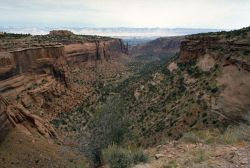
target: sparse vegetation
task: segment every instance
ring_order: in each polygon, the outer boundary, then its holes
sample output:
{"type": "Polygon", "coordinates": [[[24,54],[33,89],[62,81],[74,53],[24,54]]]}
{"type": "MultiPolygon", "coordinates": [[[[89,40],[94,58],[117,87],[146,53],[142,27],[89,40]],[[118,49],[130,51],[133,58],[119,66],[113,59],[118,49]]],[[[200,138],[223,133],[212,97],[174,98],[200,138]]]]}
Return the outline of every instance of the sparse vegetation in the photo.
{"type": "Polygon", "coordinates": [[[105,164],[107,164],[112,168],[127,168],[131,167],[132,164],[143,163],[144,163],[148,162],[148,158],[143,152],[141,149],[131,151],[131,150],[117,146],[118,145],[112,145],[107,148],[103,150],[102,154],[103,158],[105,164]]]}
{"type": "Polygon", "coordinates": [[[174,160],[171,160],[167,163],[162,165],[160,168],[178,168],[178,165],[177,160],[173,159],[174,160]]]}
{"type": "Polygon", "coordinates": [[[5,33],[0,34],[0,38],[3,39],[17,39],[29,37],[32,35],[30,34],[23,34],[9,33],[3,32],[5,33]]]}
{"type": "MultiPolygon", "coordinates": [[[[191,158],[185,163],[203,164],[209,156],[204,147],[204,146],[217,145],[225,146],[229,144],[235,144],[243,142],[250,141],[250,126],[246,124],[237,124],[237,121],[232,122],[227,118],[213,111],[214,98],[223,92],[223,86],[217,84],[218,75],[223,69],[224,65],[215,60],[216,64],[213,67],[203,71],[198,61],[193,59],[184,63],[178,60],[178,54],[169,53],[159,58],[152,58],[152,55],[141,55],[136,58],[127,65],[128,69],[126,72],[127,77],[123,77],[121,72],[110,75],[108,79],[97,73],[93,73],[96,78],[91,81],[72,77],[74,83],[80,85],[87,85],[91,87],[91,91],[89,97],[81,101],[81,105],[71,112],[61,112],[51,122],[55,128],[61,131],[70,138],[74,137],[73,143],[78,143],[81,151],[92,161],[94,167],[99,167],[105,164],[113,168],[128,168],[136,164],[149,162],[148,157],[141,148],[131,148],[132,145],[143,147],[154,146],[173,139],[197,149],[189,153],[191,158]],[[167,65],[174,60],[178,67],[174,66],[174,70],[167,65]]],[[[43,45],[43,42],[68,43],[75,41],[82,44],[86,41],[94,42],[97,40],[106,40],[111,39],[106,37],[74,35],[60,36],[37,36],[8,34],[4,34],[7,38],[3,40],[8,42],[8,38],[30,38],[25,45],[29,45],[34,42],[34,46],[43,45]]],[[[233,42],[239,38],[244,38],[247,36],[246,32],[249,28],[242,29],[244,30],[226,32],[203,34],[187,37],[190,38],[197,38],[204,35],[221,35],[223,40],[228,39],[233,42]]],[[[207,49],[211,55],[216,53],[228,55],[231,57],[230,52],[239,49],[230,48],[227,50],[222,41],[220,45],[213,47],[207,49]]],[[[168,161],[159,167],[164,168],[170,168],[179,167],[182,163],[172,157],[179,156],[173,154],[168,161]]],[[[50,81],[44,79],[30,84],[28,90],[36,89],[50,81]]],[[[235,51],[239,56],[249,56],[249,51],[235,51]]],[[[43,96],[46,97],[46,102],[49,102],[52,96],[46,92],[42,92],[43,96]]],[[[76,69],[72,74],[77,76],[87,72],[76,69]]],[[[16,97],[17,101],[21,102],[25,94],[21,94],[16,97]]],[[[96,71],[97,67],[92,67],[91,71],[96,71]]],[[[219,37],[211,37],[213,40],[219,37]]],[[[173,144],[172,148],[177,147],[173,144]]]]}
{"type": "Polygon", "coordinates": [[[206,152],[205,149],[197,149],[199,150],[195,150],[193,153],[193,157],[194,155],[193,161],[196,163],[200,163],[206,160],[207,158],[208,157],[206,152]]]}
{"type": "Polygon", "coordinates": [[[248,125],[244,124],[239,124],[241,125],[229,126],[225,131],[221,131],[217,129],[211,130],[205,130],[191,131],[183,134],[182,138],[181,139],[182,141],[192,143],[202,143],[209,144],[213,143],[224,144],[229,144],[236,143],[244,141],[250,141],[250,130],[248,125]]]}
{"type": "Polygon", "coordinates": [[[105,105],[101,105],[98,109],[98,110],[95,116],[91,120],[88,126],[89,126],[90,136],[88,137],[82,137],[85,139],[81,142],[83,145],[83,151],[92,159],[94,163],[100,164],[101,162],[101,151],[105,148],[112,144],[121,144],[124,140],[124,135],[129,133],[129,121],[126,115],[124,115],[124,111],[121,100],[117,97],[113,97],[108,99],[105,105]]]}
{"type": "Polygon", "coordinates": [[[201,141],[199,137],[193,132],[186,132],[188,133],[184,133],[184,134],[181,138],[182,141],[193,143],[199,143],[201,141]]]}
{"type": "Polygon", "coordinates": [[[215,84],[217,83],[213,83],[206,88],[212,93],[216,93],[218,90],[219,89],[217,85],[215,84]]]}
{"type": "Polygon", "coordinates": [[[133,162],[130,151],[126,149],[124,149],[115,145],[111,146],[110,146],[106,149],[104,149],[103,154],[104,163],[108,164],[111,168],[129,168],[132,164],[133,162]]]}
{"type": "Polygon", "coordinates": [[[226,39],[239,37],[240,38],[244,38],[246,37],[248,32],[250,31],[250,27],[244,27],[244,28],[236,30],[228,31],[212,32],[206,33],[202,33],[194,35],[189,36],[192,37],[207,36],[225,36],[226,39]]]}
{"type": "Polygon", "coordinates": [[[245,124],[239,124],[241,125],[232,126],[228,127],[224,133],[220,137],[219,135],[219,140],[217,140],[221,143],[225,143],[228,144],[237,143],[243,141],[249,141],[250,143],[250,126],[245,124]]]}
{"type": "Polygon", "coordinates": [[[149,162],[149,157],[145,154],[143,150],[139,148],[139,150],[137,147],[136,149],[132,150],[132,156],[133,162],[134,164],[141,163],[145,163],[149,162]]]}

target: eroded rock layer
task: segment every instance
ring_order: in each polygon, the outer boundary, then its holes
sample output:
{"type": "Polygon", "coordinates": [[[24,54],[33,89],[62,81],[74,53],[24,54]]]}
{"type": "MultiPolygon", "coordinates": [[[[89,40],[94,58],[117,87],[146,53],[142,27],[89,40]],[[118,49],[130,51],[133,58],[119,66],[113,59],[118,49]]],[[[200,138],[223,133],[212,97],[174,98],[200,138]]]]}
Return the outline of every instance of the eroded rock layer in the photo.
{"type": "Polygon", "coordinates": [[[173,53],[179,51],[182,39],[183,41],[184,39],[185,38],[181,36],[179,37],[165,37],[159,38],[155,40],[148,42],[148,43],[135,46],[131,49],[130,53],[135,56],[146,55],[151,55],[154,57],[161,57],[166,55],[172,52],[173,53]]]}
{"type": "Polygon", "coordinates": [[[120,55],[122,53],[126,53],[127,49],[126,48],[120,40],[114,39],[115,40],[103,41],[98,41],[86,43],[77,43],[65,45],[65,49],[66,55],[68,62],[72,63],[92,61],[103,60],[109,61],[110,57],[116,57],[120,55]]]}
{"type": "Polygon", "coordinates": [[[221,67],[220,73],[216,79],[218,87],[222,88],[219,93],[218,96],[213,99],[211,104],[213,112],[223,115],[225,118],[230,119],[235,122],[238,120],[250,121],[250,115],[249,111],[250,107],[250,61],[249,57],[250,53],[250,34],[246,27],[246,29],[224,33],[197,35],[190,36],[185,39],[181,44],[180,57],[179,63],[184,63],[184,64],[197,61],[197,65],[201,71],[208,71],[215,66],[221,67]]]}
{"type": "Polygon", "coordinates": [[[55,137],[55,133],[50,125],[46,120],[56,114],[48,114],[47,112],[59,111],[68,106],[72,108],[80,103],[82,96],[77,96],[76,91],[80,95],[87,90],[83,88],[76,87],[72,79],[72,72],[77,65],[83,63],[109,61],[113,58],[118,57],[128,51],[120,39],[103,38],[99,37],[83,36],[74,35],[74,33],[53,31],[50,35],[42,36],[21,36],[5,34],[0,46],[0,94],[1,98],[0,119],[1,122],[0,131],[1,138],[3,138],[11,127],[20,124],[28,122],[32,125],[36,127],[38,131],[43,135],[55,137]],[[68,105],[64,105],[70,98],[72,103],[68,102],[68,105]],[[55,102],[55,106],[51,105],[55,102]]]}

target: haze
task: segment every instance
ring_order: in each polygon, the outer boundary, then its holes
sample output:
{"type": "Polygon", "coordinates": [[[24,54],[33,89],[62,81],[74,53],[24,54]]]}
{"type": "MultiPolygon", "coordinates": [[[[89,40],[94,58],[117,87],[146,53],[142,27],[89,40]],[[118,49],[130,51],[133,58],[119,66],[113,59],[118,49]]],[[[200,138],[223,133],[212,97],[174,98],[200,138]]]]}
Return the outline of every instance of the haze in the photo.
{"type": "Polygon", "coordinates": [[[234,29],[249,26],[250,16],[250,0],[184,0],[104,0],[52,0],[0,0],[0,26],[32,26],[41,27],[51,26],[58,27],[62,26],[69,27],[164,27],[173,28],[177,27],[188,28],[209,28],[234,29]]]}

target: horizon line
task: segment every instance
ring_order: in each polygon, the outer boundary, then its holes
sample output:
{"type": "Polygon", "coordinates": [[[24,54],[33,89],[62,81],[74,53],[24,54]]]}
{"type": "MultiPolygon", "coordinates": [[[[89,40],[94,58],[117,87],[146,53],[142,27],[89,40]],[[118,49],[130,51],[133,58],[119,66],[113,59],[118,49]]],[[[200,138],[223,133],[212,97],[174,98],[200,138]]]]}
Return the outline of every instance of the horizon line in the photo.
{"type": "MultiPolygon", "coordinates": [[[[240,28],[219,28],[201,27],[139,27],[121,26],[106,26],[108,27],[102,26],[95,26],[97,27],[91,26],[50,26],[52,27],[48,26],[12,26],[10,25],[6,26],[0,25],[0,28],[86,28],[99,29],[103,28],[116,29],[122,28],[131,29],[208,29],[221,30],[225,30],[242,29],[240,28]]],[[[248,27],[249,26],[245,26],[241,28],[248,27]]]]}

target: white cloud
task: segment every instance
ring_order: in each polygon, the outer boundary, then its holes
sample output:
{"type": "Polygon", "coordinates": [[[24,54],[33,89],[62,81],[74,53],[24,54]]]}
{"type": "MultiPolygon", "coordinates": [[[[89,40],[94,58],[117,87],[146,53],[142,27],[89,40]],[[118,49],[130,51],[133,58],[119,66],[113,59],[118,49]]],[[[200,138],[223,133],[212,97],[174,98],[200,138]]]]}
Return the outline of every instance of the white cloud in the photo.
{"type": "Polygon", "coordinates": [[[250,14],[250,0],[164,0],[69,0],[7,0],[9,1],[0,0],[0,24],[44,26],[75,26],[120,27],[186,27],[209,28],[239,28],[245,26],[249,26],[250,14]]]}

